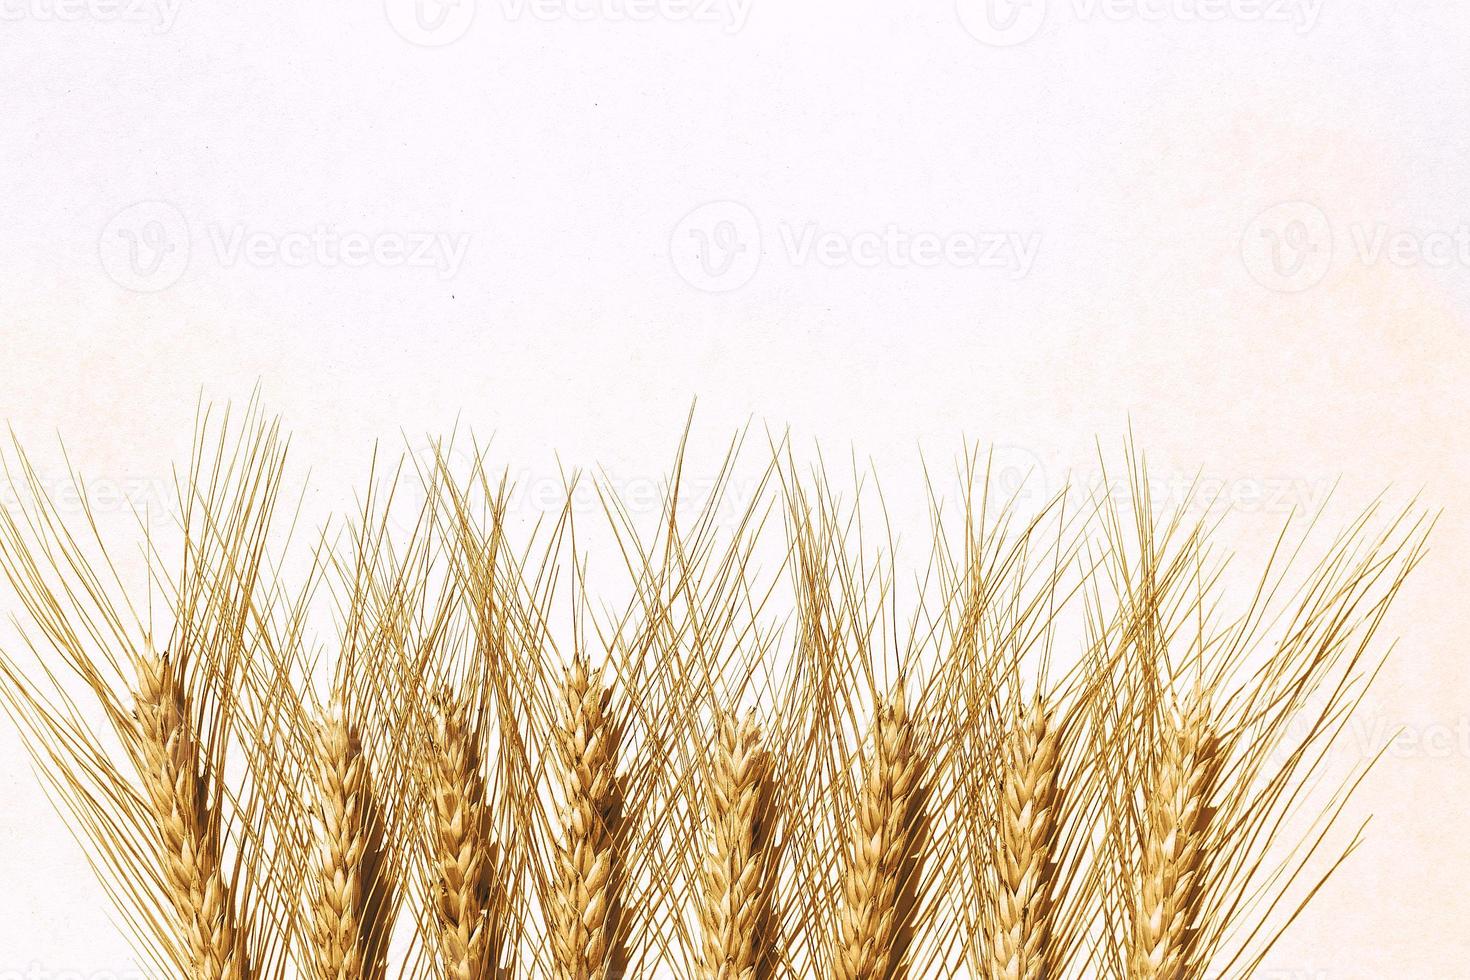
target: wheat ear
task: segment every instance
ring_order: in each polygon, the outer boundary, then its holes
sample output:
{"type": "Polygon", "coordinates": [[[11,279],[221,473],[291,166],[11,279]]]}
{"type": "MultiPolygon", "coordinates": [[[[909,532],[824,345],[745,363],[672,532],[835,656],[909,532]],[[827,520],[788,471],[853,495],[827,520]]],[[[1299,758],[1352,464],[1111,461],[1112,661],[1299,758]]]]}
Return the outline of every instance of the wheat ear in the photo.
{"type": "Polygon", "coordinates": [[[1028,713],[1006,743],[1003,756],[1004,771],[999,810],[996,865],[998,880],[992,913],[987,975],[990,980],[1039,980],[1060,974],[1059,952],[1051,944],[1055,896],[1058,795],[1059,732],[1044,699],[1037,697],[1028,713]]]}
{"type": "Polygon", "coordinates": [[[921,764],[904,698],[898,693],[879,706],[873,726],[873,747],[863,766],[863,781],[858,794],[847,867],[843,878],[837,935],[830,971],[832,980],[900,980],[907,975],[906,948],[913,929],[914,895],[923,855],[921,764]]]}
{"type": "Polygon", "coordinates": [[[599,673],[593,673],[580,656],[566,673],[562,691],[561,716],[555,738],[562,794],[561,827],[563,838],[556,847],[557,867],[550,926],[553,953],[558,980],[617,980],[622,972],[620,830],[622,815],[621,783],[616,771],[620,732],[609,712],[610,695],[599,673]]]}
{"type": "Polygon", "coordinates": [[[445,980],[486,980],[498,976],[499,960],[503,946],[503,895],[497,880],[499,864],[483,772],[479,740],[462,704],[445,697],[438,699],[436,716],[437,738],[431,754],[429,777],[433,808],[433,891],[438,928],[438,942],[445,980]]]}
{"type": "Polygon", "coordinates": [[[233,890],[222,868],[218,815],[211,812],[207,772],[192,727],[191,703],[169,658],[152,656],[139,663],[139,683],[135,696],[137,732],[141,743],[142,778],[158,829],[164,880],[178,916],[193,980],[246,980],[253,976],[245,945],[246,933],[236,923],[233,890]]]}
{"type": "Polygon", "coordinates": [[[707,789],[707,831],[700,919],[703,941],[697,976],[701,980],[766,980],[772,969],[769,935],[775,882],[774,819],[771,760],[753,716],[739,721],[722,713],[707,789]]]}
{"type": "Polygon", "coordinates": [[[316,847],[318,880],[312,897],[314,962],[317,980],[380,980],[385,976],[388,925],[385,921],[389,887],[382,815],[373,793],[372,778],[356,726],[347,721],[340,710],[329,713],[315,730],[316,847]]]}
{"type": "Polygon", "coordinates": [[[1145,807],[1146,825],[1136,893],[1128,968],[1129,980],[1184,980],[1201,975],[1204,967],[1196,955],[1195,940],[1201,912],[1202,880],[1208,856],[1205,838],[1215,811],[1210,802],[1221,767],[1220,744],[1211,727],[1208,710],[1201,699],[1182,717],[1176,710],[1168,720],[1145,807]]]}

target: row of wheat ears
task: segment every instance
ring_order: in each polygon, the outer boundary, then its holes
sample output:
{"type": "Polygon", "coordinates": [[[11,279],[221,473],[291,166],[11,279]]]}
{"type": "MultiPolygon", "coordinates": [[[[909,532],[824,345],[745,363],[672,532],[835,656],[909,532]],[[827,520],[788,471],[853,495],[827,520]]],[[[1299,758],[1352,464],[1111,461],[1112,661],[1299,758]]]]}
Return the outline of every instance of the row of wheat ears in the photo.
{"type": "MultiPolygon", "coordinates": [[[[347,531],[318,543],[302,586],[288,589],[278,548],[285,447],[277,426],[251,412],[241,425],[202,419],[195,458],[178,481],[182,556],[169,562],[149,538],[147,606],[125,588],[90,513],[70,524],[18,446],[4,464],[18,502],[0,518],[0,561],[19,607],[25,657],[0,659],[0,688],[43,779],[85,845],[146,970],[188,978],[555,977],[687,976],[719,980],[811,975],[850,980],[914,976],[1191,978],[1249,974],[1351,846],[1322,850],[1360,771],[1336,774],[1330,792],[1307,792],[1331,769],[1328,751],[1376,667],[1369,641],[1421,549],[1427,523],[1406,513],[1379,523],[1366,513],[1292,586],[1284,539],[1239,615],[1220,610],[1222,565],[1206,548],[1211,526],[1186,506],[1156,517],[1146,497],[1094,499],[1071,515],[1061,497],[1031,514],[974,490],[954,516],[933,504],[934,549],[904,614],[891,550],[869,548],[855,501],[843,502],[821,469],[802,479],[781,446],[737,521],[718,519],[728,464],[701,506],[680,506],[678,461],[652,532],[601,486],[602,513],[628,569],[633,598],[615,611],[591,611],[571,507],[519,549],[508,542],[505,487],[481,464],[457,480],[438,466],[421,475],[432,490],[414,533],[396,542],[385,515],[392,501],[370,496],[347,531]],[[328,659],[311,642],[310,611],[326,604],[337,624],[328,659]],[[777,572],[756,567],[762,541],[783,534],[777,572]],[[1079,654],[1063,666],[1056,649],[1073,638],[1079,654]]],[[[966,487],[984,486],[983,459],[962,466],[966,487]]]]}

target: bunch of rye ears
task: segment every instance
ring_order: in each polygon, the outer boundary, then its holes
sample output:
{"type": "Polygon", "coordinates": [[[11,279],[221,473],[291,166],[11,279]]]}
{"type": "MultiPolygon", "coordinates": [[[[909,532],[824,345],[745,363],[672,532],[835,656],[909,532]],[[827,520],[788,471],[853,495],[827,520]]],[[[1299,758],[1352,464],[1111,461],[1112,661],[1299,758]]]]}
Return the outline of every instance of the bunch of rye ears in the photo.
{"type": "MultiPolygon", "coordinates": [[[[388,518],[399,477],[377,480],[358,517],[305,548],[290,586],[292,518],[280,512],[286,448],[279,426],[252,407],[241,424],[202,415],[191,466],[177,478],[177,551],[145,536],[146,589],[127,589],[82,491],[63,507],[17,444],[3,458],[13,500],[0,519],[0,559],[19,638],[0,662],[0,691],[46,785],[84,844],[147,975],[194,980],[316,980],[687,977],[703,980],[1120,977],[1134,979],[1246,976],[1358,839],[1323,847],[1363,766],[1343,773],[1328,751],[1380,662],[1369,642],[1425,541],[1426,518],[1367,512],[1333,540],[1305,573],[1286,533],[1237,612],[1225,610],[1223,567],[1205,545],[1216,528],[1187,506],[1156,516],[1145,493],[1096,495],[1072,514],[1065,493],[1027,513],[986,496],[984,458],[964,459],[962,507],[951,513],[932,495],[933,551],[911,586],[900,582],[890,548],[864,541],[858,494],[844,503],[821,468],[800,471],[780,445],[734,520],[722,519],[737,442],[700,506],[680,505],[681,450],[651,529],[602,481],[598,525],[616,543],[632,589],[625,606],[592,605],[570,505],[512,543],[508,486],[478,464],[456,480],[439,464],[419,471],[424,505],[407,530],[388,518]]],[[[1148,487],[1137,453],[1128,449],[1130,487],[1148,487]]]]}

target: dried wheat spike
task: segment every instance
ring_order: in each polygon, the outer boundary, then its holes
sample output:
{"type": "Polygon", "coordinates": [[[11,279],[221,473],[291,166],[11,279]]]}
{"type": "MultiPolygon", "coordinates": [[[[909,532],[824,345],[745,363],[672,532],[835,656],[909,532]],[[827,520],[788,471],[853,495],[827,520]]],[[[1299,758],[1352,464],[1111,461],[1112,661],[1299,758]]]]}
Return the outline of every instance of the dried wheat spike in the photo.
{"type": "Polygon", "coordinates": [[[702,900],[699,910],[703,941],[697,972],[698,980],[765,980],[771,975],[772,961],[769,936],[776,868],[773,847],[774,814],[771,797],[772,775],[771,758],[763,746],[761,732],[752,715],[738,722],[722,712],[706,793],[708,806],[702,900]]]}
{"type": "Polygon", "coordinates": [[[831,980],[901,980],[907,975],[906,946],[913,929],[914,897],[923,851],[921,764],[903,696],[899,692],[879,707],[873,726],[873,747],[863,766],[863,781],[859,791],[847,866],[843,879],[836,941],[830,969],[831,980]]]}
{"type": "Polygon", "coordinates": [[[1201,700],[1182,716],[1176,711],[1168,721],[1145,808],[1146,826],[1137,886],[1128,967],[1129,980],[1184,980],[1203,975],[1204,964],[1197,961],[1195,936],[1199,926],[1201,883],[1207,857],[1205,837],[1215,810],[1210,803],[1222,762],[1218,739],[1213,733],[1206,704],[1201,700]]]}
{"type": "Polygon", "coordinates": [[[1024,721],[1006,742],[1003,758],[1004,768],[995,863],[999,881],[988,922],[991,931],[987,969],[988,980],[1041,980],[1061,973],[1060,953],[1051,946],[1055,894],[1059,732],[1043,699],[1038,696],[1024,721]]]}
{"type": "Polygon", "coordinates": [[[315,730],[316,850],[318,880],[312,897],[314,961],[317,980],[381,980],[386,974],[387,925],[384,910],[389,907],[382,816],[373,794],[372,779],[356,726],[348,722],[340,710],[329,713],[315,730]]]}
{"type": "Polygon", "coordinates": [[[550,930],[553,955],[558,980],[618,980],[622,971],[620,836],[621,786],[616,770],[620,733],[609,712],[610,692],[605,688],[600,673],[592,673],[584,659],[578,657],[566,674],[562,692],[561,716],[555,737],[562,793],[561,818],[562,840],[556,845],[557,878],[552,899],[550,930]]]}
{"type": "Polygon", "coordinates": [[[433,891],[438,927],[438,945],[445,980],[488,980],[499,975],[499,960],[503,946],[503,905],[505,898],[497,880],[498,858],[482,766],[480,744],[462,704],[446,696],[438,699],[436,715],[437,736],[431,757],[429,777],[433,808],[433,891]]]}
{"type": "Polygon", "coordinates": [[[168,657],[153,657],[140,662],[135,721],[141,745],[142,777],[158,828],[164,880],[177,913],[192,980],[248,980],[253,974],[245,946],[246,932],[237,926],[233,890],[222,868],[217,815],[210,812],[208,778],[192,726],[189,700],[168,657]]]}

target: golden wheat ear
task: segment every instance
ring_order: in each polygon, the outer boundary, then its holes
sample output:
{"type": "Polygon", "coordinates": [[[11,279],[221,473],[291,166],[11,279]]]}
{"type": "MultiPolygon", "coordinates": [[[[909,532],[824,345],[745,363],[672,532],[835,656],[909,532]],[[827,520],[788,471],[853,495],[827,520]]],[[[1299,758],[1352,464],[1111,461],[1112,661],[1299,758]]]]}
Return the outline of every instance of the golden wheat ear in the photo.
{"type": "Polygon", "coordinates": [[[317,879],[310,897],[314,971],[318,980],[380,980],[387,975],[387,951],[395,896],[386,839],[387,831],[382,801],[376,791],[372,770],[358,727],[339,703],[324,713],[316,725],[313,742],[314,836],[317,879]]]}
{"type": "Polygon", "coordinates": [[[901,980],[908,974],[907,947],[914,929],[915,896],[925,852],[923,765],[915,730],[901,689],[878,706],[872,729],[872,744],[864,761],[840,898],[841,906],[830,968],[831,980],[901,980]]]}
{"type": "Polygon", "coordinates": [[[619,980],[626,957],[623,934],[622,789],[618,768],[620,728],[610,709],[611,694],[599,672],[593,672],[584,658],[578,656],[567,670],[562,687],[559,724],[554,734],[558,778],[561,786],[561,839],[555,844],[556,874],[549,918],[552,950],[558,979],[565,980],[619,980]]]}
{"type": "Polygon", "coordinates": [[[1210,854],[1207,844],[1215,809],[1211,802],[1217,787],[1223,760],[1218,739],[1213,733],[1208,705],[1201,697],[1181,714],[1176,706],[1166,725],[1152,779],[1145,792],[1145,834],[1134,900],[1133,928],[1128,954],[1129,980],[1169,980],[1200,975],[1207,964],[1201,960],[1197,937],[1204,914],[1200,902],[1207,894],[1203,886],[1210,854]]]}
{"type": "Polygon", "coordinates": [[[84,847],[144,970],[154,976],[278,980],[287,965],[272,931],[283,905],[270,853],[257,829],[263,790],[248,756],[260,733],[244,703],[256,652],[251,624],[270,601],[273,557],[267,549],[285,459],[277,424],[262,419],[253,403],[240,426],[200,413],[190,465],[177,478],[177,533],[147,529],[139,580],[124,575],[114,563],[80,477],[64,492],[76,495],[64,509],[18,444],[0,460],[12,496],[0,508],[0,578],[8,587],[25,664],[0,653],[0,703],[18,724],[40,780],[84,847]],[[89,696],[85,704],[77,700],[78,684],[89,696]],[[135,601],[146,587],[149,603],[135,601]]]}
{"type": "Polygon", "coordinates": [[[203,980],[247,980],[252,974],[243,931],[237,927],[234,889],[222,865],[219,818],[212,810],[207,771],[194,731],[194,711],[177,676],[178,667],[165,656],[140,661],[135,713],[143,782],[158,832],[158,853],[184,941],[193,977],[203,980]]]}
{"type": "Polygon", "coordinates": [[[771,760],[753,715],[737,721],[727,713],[721,713],[706,786],[705,849],[699,908],[702,942],[696,975],[702,980],[768,980],[774,967],[771,934],[777,858],[774,836],[773,776],[771,760]]]}
{"type": "Polygon", "coordinates": [[[1057,871],[1061,848],[1058,819],[1060,750],[1060,729],[1053,708],[1039,695],[1007,735],[1002,756],[1003,770],[994,866],[998,878],[988,919],[986,975],[989,980],[1041,980],[1059,975],[1064,964],[1058,946],[1053,943],[1057,871]]]}
{"type": "Polygon", "coordinates": [[[487,795],[478,731],[463,704],[446,693],[435,699],[435,736],[428,768],[432,828],[430,892],[437,920],[439,960],[445,980],[489,980],[499,976],[505,941],[505,897],[499,878],[499,849],[494,838],[492,813],[487,795]]]}

